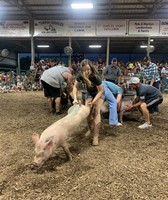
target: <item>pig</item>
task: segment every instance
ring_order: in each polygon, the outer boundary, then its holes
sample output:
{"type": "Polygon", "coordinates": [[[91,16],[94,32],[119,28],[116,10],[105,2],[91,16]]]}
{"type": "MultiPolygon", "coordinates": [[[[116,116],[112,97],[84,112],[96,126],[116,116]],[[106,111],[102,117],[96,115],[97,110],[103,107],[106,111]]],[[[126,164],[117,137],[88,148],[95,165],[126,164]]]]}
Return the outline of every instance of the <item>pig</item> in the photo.
{"type": "Polygon", "coordinates": [[[35,153],[34,162],[31,167],[32,169],[39,168],[43,165],[45,161],[52,157],[55,151],[58,147],[62,147],[69,160],[72,160],[72,155],[68,147],[67,140],[67,139],[77,131],[80,125],[88,116],[90,112],[90,105],[87,106],[76,104],[69,108],[68,113],[67,115],[54,123],[42,132],[41,137],[37,134],[33,134],[32,137],[33,142],[34,140],[35,146],[35,153]]]}
{"type": "MultiPolygon", "coordinates": [[[[131,109],[132,103],[133,105],[133,100],[126,100],[128,101],[123,101],[121,102],[121,106],[118,112],[120,122],[123,123],[123,116],[125,112],[130,112],[134,109],[131,109]]],[[[109,112],[109,108],[108,103],[106,100],[103,104],[101,109],[102,113],[106,113],[109,112]]]]}

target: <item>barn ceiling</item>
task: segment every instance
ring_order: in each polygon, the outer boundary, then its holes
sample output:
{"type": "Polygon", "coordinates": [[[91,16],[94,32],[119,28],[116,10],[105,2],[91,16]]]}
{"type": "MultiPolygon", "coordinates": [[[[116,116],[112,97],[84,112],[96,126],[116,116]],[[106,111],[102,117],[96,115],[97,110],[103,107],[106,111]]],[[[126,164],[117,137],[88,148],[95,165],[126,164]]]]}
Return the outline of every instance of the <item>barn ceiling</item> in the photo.
{"type": "MultiPolygon", "coordinates": [[[[72,2],[72,0],[0,0],[0,20],[18,20],[22,19],[27,20],[36,20],[40,19],[57,20],[73,20],[77,19],[82,20],[91,20],[114,19],[168,19],[168,0],[91,0],[94,6],[93,10],[87,11],[75,11],[71,9],[70,5],[72,2]]],[[[110,53],[144,53],[145,49],[140,49],[140,45],[144,43],[145,45],[147,42],[147,38],[143,37],[139,38],[138,37],[134,38],[134,37],[117,38],[113,37],[115,38],[110,38],[110,53]]],[[[106,53],[107,38],[82,38],[78,37],[76,38],[72,38],[72,46],[75,53],[106,53]],[[89,49],[88,46],[93,43],[101,44],[102,48],[98,50],[89,49]]],[[[42,52],[63,53],[63,48],[68,45],[68,37],[62,38],[57,37],[53,38],[41,38],[34,38],[35,52],[42,52]],[[37,44],[49,44],[51,48],[42,50],[37,48],[37,44]]],[[[17,52],[31,52],[31,42],[30,38],[0,38],[0,49],[6,48],[10,51],[17,52]]],[[[167,53],[168,49],[166,44],[167,42],[167,38],[163,38],[155,37],[153,44],[155,47],[155,53],[167,53]]]]}

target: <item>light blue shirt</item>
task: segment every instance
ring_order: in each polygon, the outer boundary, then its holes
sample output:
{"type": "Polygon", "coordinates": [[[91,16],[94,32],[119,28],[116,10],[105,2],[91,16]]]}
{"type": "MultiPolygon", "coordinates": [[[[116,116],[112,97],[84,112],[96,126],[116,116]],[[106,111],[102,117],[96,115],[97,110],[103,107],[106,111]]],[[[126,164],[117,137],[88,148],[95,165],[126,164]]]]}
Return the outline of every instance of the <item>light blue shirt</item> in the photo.
{"type": "Polygon", "coordinates": [[[123,93],[123,89],[117,85],[111,82],[107,81],[102,81],[102,85],[108,88],[109,88],[109,89],[114,95],[118,95],[118,94],[122,95],[123,93]]]}

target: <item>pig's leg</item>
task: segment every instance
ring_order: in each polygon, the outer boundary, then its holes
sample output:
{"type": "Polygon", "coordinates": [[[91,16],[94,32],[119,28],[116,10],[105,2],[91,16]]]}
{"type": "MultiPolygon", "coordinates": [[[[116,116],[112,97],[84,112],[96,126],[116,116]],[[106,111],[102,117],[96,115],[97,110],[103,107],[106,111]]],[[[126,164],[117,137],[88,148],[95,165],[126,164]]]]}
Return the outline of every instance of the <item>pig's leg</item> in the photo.
{"type": "Polygon", "coordinates": [[[120,123],[124,124],[123,123],[123,115],[125,111],[125,110],[120,111],[122,110],[120,110],[119,115],[120,123]]]}
{"type": "Polygon", "coordinates": [[[73,156],[72,155],[72,154],[69,149],[67,142],[64,142],[62,145],[62,147],[65,153],[71,162],[73,156]]]}

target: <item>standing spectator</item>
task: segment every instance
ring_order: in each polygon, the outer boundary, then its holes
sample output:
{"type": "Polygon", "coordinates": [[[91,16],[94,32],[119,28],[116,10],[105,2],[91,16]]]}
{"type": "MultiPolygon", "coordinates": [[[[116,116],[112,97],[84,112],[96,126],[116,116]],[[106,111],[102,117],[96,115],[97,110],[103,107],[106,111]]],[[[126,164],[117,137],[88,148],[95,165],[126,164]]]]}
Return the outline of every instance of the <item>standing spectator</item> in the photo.
{"type": "MultiPolygon", "coordinates": [[[[146,56],[143,60],[143,62],[145,66],[143,74],[144,76],[143,82],[144,84],[148,84],[157,88],[158,90],[160,87],[160,77],[158,69],[158,66],[154,63],[151,62],[151,58],[148,56],[146,56]]],[[[153,111],[154,113],[152,114],[157,115],[159,111],[158,106],[159,105],[157,105],[153,107],[153,111]]]]}
{"type": "Polygon", "coordinates": [[[138,103],[133,104],[131,108],[138,108],[140,111],[142,115],[145,119],[145,123],[139,126],[138,127],[138,128],[143,129],[152,127],[152,125],[150,121],[150,117],[148,109],[150,109],[156,106],[157,105],[161,104],[163,100],[163,96],[159,89],[156,88],[150,85],[141,84],[140,81],[141,80],[137,77],[132,77],[130,81],[132,88],[136,90],[136,102],[138,103]]]}
{"type": "Polygon", "coordinates": [[[103,75],[103,79],[106,79],[104,80],[112,82],[119,85],[120,85],[121,81],[121,71],[118,65],[117,64],[117,58],[113,58],[111,62],[111,65],[108,65],[104,70],[103,75]]]}
{"type": "Polygon", "coordinates": [[[72,91],[72,86],[73,76],[72,76],[69,68],[59,65],[57,66],[55,66],[44,71],[41,77],[41,81],[44,89],[44,94],[46,98],[47,96],[49,108],[50,113],[51,112],[53,112],[53,108],[52,105],[54,97],[55,99],[55,105],[56,115],[60,115],[61,114],[60,109],[61,99],[61,95],[64,91],[65,87],[65,82],[67,82],[67,90],[68,92],[72,91]]]}

